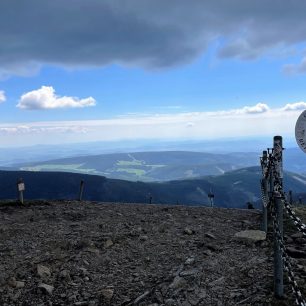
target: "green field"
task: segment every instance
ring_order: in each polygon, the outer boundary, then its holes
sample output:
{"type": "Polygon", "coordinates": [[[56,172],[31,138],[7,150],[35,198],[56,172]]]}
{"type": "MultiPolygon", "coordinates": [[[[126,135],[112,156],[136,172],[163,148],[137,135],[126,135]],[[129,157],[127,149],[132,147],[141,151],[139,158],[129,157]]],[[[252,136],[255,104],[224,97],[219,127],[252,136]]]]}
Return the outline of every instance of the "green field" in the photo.
{"type": "Polygon", "coordinates": [[[74,172],[92,174],[98,174],[98,172],[94,169],[90,169],[82,168],[80,167],[84,164],[40,164],[42,165],[37,165],[33,166],[25,167],[20,168],[20,170],[27,171],[32,171],[36,172],[45,171],[53,171],[70,172],[74,172]]]}
{"type": "Polygon", "coordinates": [[[121,161],[117,161],[116,165],[121,166],[140,166],[145,165],[145,162],[138,160],[129,161],[123,160],[119,160],[121,161]]]}
{"type": "Polygon", "coordinates": [[[125,173],[133,174],[140,177],[145,175],[146,173],[146,171],[141,169],[133,168],[119,168],[115,171],[120,172],[127,172],[125,173]]]}

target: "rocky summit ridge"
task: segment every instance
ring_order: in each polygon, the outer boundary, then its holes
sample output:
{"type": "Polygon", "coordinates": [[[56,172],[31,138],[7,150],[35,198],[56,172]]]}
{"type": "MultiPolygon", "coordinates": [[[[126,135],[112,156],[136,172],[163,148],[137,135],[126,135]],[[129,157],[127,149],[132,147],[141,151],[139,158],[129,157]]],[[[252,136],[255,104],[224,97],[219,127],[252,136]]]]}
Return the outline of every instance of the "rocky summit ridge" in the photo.
{"type": "Polygon", "coordinates": [[[6,306],[13,305],[53,306],[58,305],[141,305],[145,306],[178,305],[184,306],[199,305],[292,305],[293,300],[289,297],[282,301],[275,300],[273,296],[273,277],[272,244],[259,233],[259,238],[251,231],[260,229],[260,212],[256,210],[224,209],[218,208],[154,205],[103,203],[68,201],[31,201],[23,207],[12,202],[0,204],[0,305],[6,306]],[[252,232],[249,239],[246,234],[246,230],[252,232]]]}

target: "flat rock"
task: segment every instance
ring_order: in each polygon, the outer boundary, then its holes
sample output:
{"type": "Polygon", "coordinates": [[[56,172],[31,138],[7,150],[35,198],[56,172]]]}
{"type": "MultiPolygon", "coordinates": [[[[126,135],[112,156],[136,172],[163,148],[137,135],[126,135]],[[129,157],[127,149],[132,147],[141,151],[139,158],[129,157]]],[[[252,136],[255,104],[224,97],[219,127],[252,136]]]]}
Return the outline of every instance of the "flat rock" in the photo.
{"type": "Polygon", "coordinates": [[[183,277],[177,276],[176,276],[173,281],[169,286],[169,288],[173,289],[177,289],[183,287],[186,283],[185,279],[183,277]]]}
{"type": "Polygon", "coordinates": [[[184,234],[190,235],[194,234],[194,231],[191,229],[187,227],[187,228],[184,229],[184,234]]]}
{"type": "Polygon", "coordinates": [[[264,231],[256,230],[246,230],[238,232],[237,232],[234,236],[236,240],[242,241],[257,242],[266,240],[266,234],[264,231]]]}
{"type": "Polygon", "coordinates": [[[37,275],[42,278],[46,277],[50,277],[51,275],[51,270],[47,267],[39,264],[38,266],[37,264],[37,275]]]}
{"type": "Polygon", "coordinates": [[[294,258],[306,258],[306,251],[301,250],[297,249],[294,247],[287,247],[287,251],[290,256],[294,258]]]}
{"type": "Polygon", "coordinates": [[[112,298],[114,294],[114,290],[112,289],[102,289],[100,292],[101,294],[108,302],[111,301],[112,298]]]}
{"type": "Polygon", "coordinates": [[[113,246],[114,243],[113,242],[111,239],[107,239],[104,245],[106,247],[104,248],[109,248],[109,247],[113,246]]]}
{"type": "Polygon", "coordinates": [[[43,284],[38,285],[38,287],[40,290],[41,288],[43,292],[47,294],[51,295],[54,289],[54,287],[50,285],[42,283],[43,284]]]}
{"type": "Polygon", "coordinates": [[[16,281],[16,288],[19,289],[24,287],[25,285],[26,284],[22,281],[16,281]]]}

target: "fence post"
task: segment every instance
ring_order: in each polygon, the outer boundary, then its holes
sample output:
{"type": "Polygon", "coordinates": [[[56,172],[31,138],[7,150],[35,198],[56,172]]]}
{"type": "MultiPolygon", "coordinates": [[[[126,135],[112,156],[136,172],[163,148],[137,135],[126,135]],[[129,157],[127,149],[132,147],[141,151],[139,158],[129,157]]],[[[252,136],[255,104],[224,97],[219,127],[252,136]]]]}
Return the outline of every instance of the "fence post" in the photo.
{"type": "MultiPolygon", "coordinates": [[[[268,205],[266,204],[268,203],[263,203],[263,214],[262,229],[265,233],[267,233],[268,223],[268,207],[264,205],[264,204],[268,205]]],[[[263,183],[264,194],[266,201],[268,198],[268,182],[266,178],[264,177],[263,176],[262,185],[263,183]]],[[[262,162],[263,162],[263,166],[266,167],[267,165],[267,151],[263,151],[262,162]]]]}
{"type": "Polygon", "coordinates": [[[84,188],[84,182],[85,181],[81,180],[80,185],[79,196],[78,200],[81,201],[82,201],[83,192],[84,188]]]}
{"type": "Polygon", "coordinates": [[[275,165],[275,167],[277,178],[279,180],[279,184],[281,185],[282,188],[283,182],[283,166],[282,153],[283,149],[282,138],[281,136],[274,136],[273,145],[273,154],[275,165]]]}
{"type": "MultiPolygon", "coordinates": [[[[272,209],[273,201],[274,184],[273,173],[272,167],[270,164],[269,173],[269,182],[268,180],[269,190],[268,192],[269,196],[269,203],[271,204],[270,209],[270,210],[272,209]]],[[[272,159],[272,155],[270,152],[269,157],[270,162],[272,159]]]]}
{"type": "Polygon", "coordinates": [[[276,297],[282,298],[284,294],[283,281],[283,257],[281,245],[283,242],[283,209],[282,196],[276,188],[282,188],[283,184],[283,166],[282,153],[283,149],[282,138],[281,136],[274,136],[273,143],[273,156],[275,171],[275,185],[276,189],[274,193],[274,201],[276,218],[276,222],[278,225],[280,237],[276,234],[274,238],[275,239],[274,248],[274,292],[276,297]],[[277,186],[278,183],[281,186],[277,186]]]}
{"type": "Polygon", "coordinates": [[[276,222],[277,222],[281,237],[278,237],[276,234],[274,237],[274,293],[276,297],[281,298],[282,298],[284,294],[283,279],[283,265],[281,244],[283,239],[283,207],[282,200],[281,196],[277,193],[274,198],[275,211],[276,215],[276,222]]]}

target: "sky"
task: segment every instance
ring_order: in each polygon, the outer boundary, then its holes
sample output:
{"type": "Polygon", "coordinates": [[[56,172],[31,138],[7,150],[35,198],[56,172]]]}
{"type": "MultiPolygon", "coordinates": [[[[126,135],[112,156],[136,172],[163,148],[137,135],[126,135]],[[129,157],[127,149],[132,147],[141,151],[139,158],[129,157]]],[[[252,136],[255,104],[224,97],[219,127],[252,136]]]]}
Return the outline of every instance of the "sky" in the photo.
{"type": "Polygon", "coordinates": [[[0,0],[0,147],[99,141],[147,139],[174,140],[201,140],[240,137],[271,137],[278,135],[293,139],[296,120],[306,106],[306,2],[298,0],[262,0],[256,1],[234,0],[166,0],[55,0],[51,1],[33,0],[0,0]]]}

